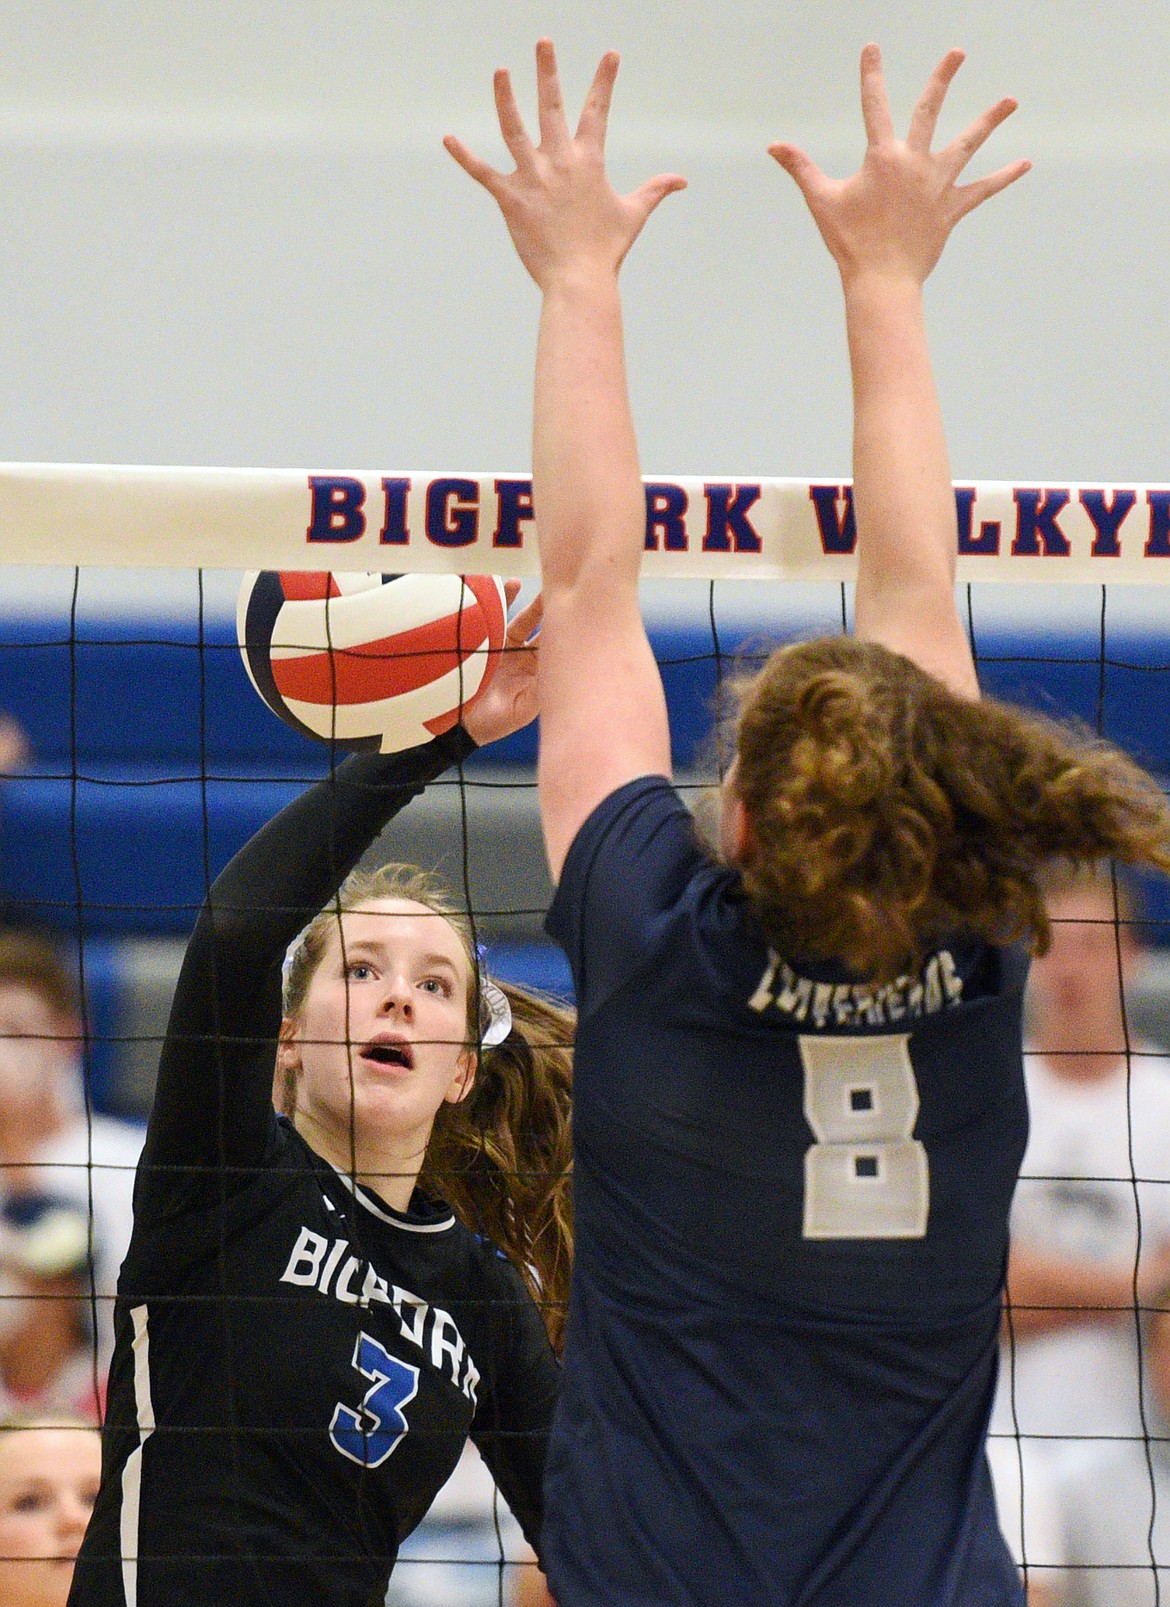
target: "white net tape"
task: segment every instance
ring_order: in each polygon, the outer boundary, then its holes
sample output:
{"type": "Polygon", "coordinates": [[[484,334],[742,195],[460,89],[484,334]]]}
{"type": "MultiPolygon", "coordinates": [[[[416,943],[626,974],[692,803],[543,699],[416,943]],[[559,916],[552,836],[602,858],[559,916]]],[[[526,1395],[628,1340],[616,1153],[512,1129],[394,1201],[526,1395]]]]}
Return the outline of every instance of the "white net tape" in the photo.
{"type": "MultiPolygon", "coordinates": [[[[520,474],[416,471],[315,471],[46,464],[0,464],[0,562],[158,567],[181,563],[199,567],[416,572],[474,572],[523,577],[539,573],[530,479],[520,474]]],[[[1170,580],[1170,486],[983,482],[956,482],[960,580],[1052,585],[1056,582],[1162,584],[1170,580]]],[[[647,578],[850,580],[855,534],[849,481],[686,476],[647,478],[647,578]]]]}

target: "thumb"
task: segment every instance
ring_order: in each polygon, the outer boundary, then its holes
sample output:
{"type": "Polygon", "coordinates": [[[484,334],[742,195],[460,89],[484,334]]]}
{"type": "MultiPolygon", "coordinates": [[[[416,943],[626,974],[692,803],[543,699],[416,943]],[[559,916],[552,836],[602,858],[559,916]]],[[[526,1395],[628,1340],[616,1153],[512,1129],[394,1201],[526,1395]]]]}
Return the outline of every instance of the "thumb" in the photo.
{"type": "Polygon", "coordinates": [[[795,182],[807,201],[824,183],[824,176],[814,162],[800,149],[788,143],[778,143],[768,147],[769,153],[795,182]]]}
{"type": "Polygon", "coordinates": [[[644,222],[667,195],[687,188],[687,180],[679,174],[661,174],[647,181],[628,198],[641,214],[644,222]]]}

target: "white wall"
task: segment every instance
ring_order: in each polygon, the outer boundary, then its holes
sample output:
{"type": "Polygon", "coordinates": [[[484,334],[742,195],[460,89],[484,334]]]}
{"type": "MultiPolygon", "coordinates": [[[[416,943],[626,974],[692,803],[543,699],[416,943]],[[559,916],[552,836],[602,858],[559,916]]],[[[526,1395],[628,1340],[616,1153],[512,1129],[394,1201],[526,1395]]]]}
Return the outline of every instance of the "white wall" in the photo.
{"type": "Polygon", "coordinates": [[[509,61],[531,105],[531,41],[546,29],[558,40],[571,100],[579,97],[599,50],[615,43],[626,57],[614,117],[615,170],[627,182],[667,165],[688,173],[692,188],[666,205],[627,267],[628,324],[637,415],[647,471],[823,474],[848,467],[848,394],[833,270],[789,182],[762,151],[768,138],[795,137],[840,172],[860,151],[855,58],[866,37],[882,41],[900,119],[936,57],[956,41],[971,51],[944,123],[952,133],[999,93],[1017,93],[1023,109],[995,138],[986,163],[1032,154],[1037,171],[963,227],[931,285],[931,324],[957,474],[1168,480],[1165,303],[1170,240],[1169,8],[1142,0],[1036,0],[971,8],[946,0],[820,5],[701,0],[633,3],[308,0],[25,0],[0,12],[0,458],[388,467],[521,467],[528,461],[528,402],[535,302],[490,203],[445,157],[438,139],[449,128],[499,155],[489,119],[491,67],[509,61]]]}

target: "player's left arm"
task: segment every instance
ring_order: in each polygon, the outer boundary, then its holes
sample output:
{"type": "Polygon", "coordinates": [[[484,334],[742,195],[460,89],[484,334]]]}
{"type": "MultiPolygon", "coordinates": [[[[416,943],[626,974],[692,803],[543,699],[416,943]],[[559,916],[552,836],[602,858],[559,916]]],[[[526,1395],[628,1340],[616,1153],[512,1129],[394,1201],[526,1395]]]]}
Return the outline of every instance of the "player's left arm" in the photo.
{"type": "Polygon", "coordinates": [[[550,1429],[560,1385],[561,1369],[549,1341],[544,1322],[515,1269],[501,1258],[498,1264],[499,1287],[492,1289],[493,1332],[490,1359],[479,1387],[479,1402],[470,1434],[529,1543],[538,1550],[544,1509],[543,1481],[550,1429]]]}
{"type": "Polygon", "coordinates": [[[644,541],[645,503],[626,381],[618,276],[622,262],[650,214],[664,197],[685,184],[677,175],[661,175],[628,196],[618,196],[607,179],[604,162],[605,134],[618,57],[607,53],[598,68],[574,135],[569,132],[552,43],[542,39],[537,48],[540,143],[534,146],[521,120],[507,71],[495,74],[495,96],[501,131],[517,170],[500,174],[449,136],[449,153],[497,200],[522,261],[543,293],[536,372],[533,473],[545,610],[540,659],[541,704],[540,793],[547,852],[555,880],[580,825],[606,796],[640,774],[670,774],[669,734],[661,682],[640,614],[637,587],[644,541]]]}
{"type": "Polygon", "coordinates": [[[844,181],[829,180],[796,146],[777,144],[770,151],[799,186],[842,278],[854,394],[854,501],[858,535],[856,634],[907,656],[963,696],[978,697],[977,675],[954,600],[957,522],[947,448],[928,350],[922,289],[957,221],[1023,175],[1031,164],[1019,160],[982,179],[960,186],[955,182],[972,156],[1015,108],[1014,100],[1001,99],[940,152],[931,152],[939,112],[964,53],[950,50],[934,71],[915,109],[906,140],[895,137],[877,46],[868,45],[861,56],[861,88],[868,147],[859,173],[844,181]]]}

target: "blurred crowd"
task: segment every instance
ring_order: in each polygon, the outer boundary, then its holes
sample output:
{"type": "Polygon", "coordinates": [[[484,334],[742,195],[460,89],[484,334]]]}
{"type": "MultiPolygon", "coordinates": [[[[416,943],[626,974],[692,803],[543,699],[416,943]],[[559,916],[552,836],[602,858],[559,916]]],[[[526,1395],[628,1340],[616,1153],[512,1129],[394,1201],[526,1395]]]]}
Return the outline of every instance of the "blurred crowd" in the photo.
{"type": "Polygon", "coordinates": [[[988,1442],[1002,1527],[1026,1575],[1030,1607],[1141,1607],[1159,1601],[1170,1580],[1170,1275],[1170,1060],[1163,1047],[1135,1036],[1126,1015],[1127,988],[1141,959],[1141,914],[1134,891],[1105,872],[1055,883],[1048,892],[1052,947],[1032,965],[1026,1064],[1031,1132],[1013,1209],[1000,1381],[988,1442]]]}

